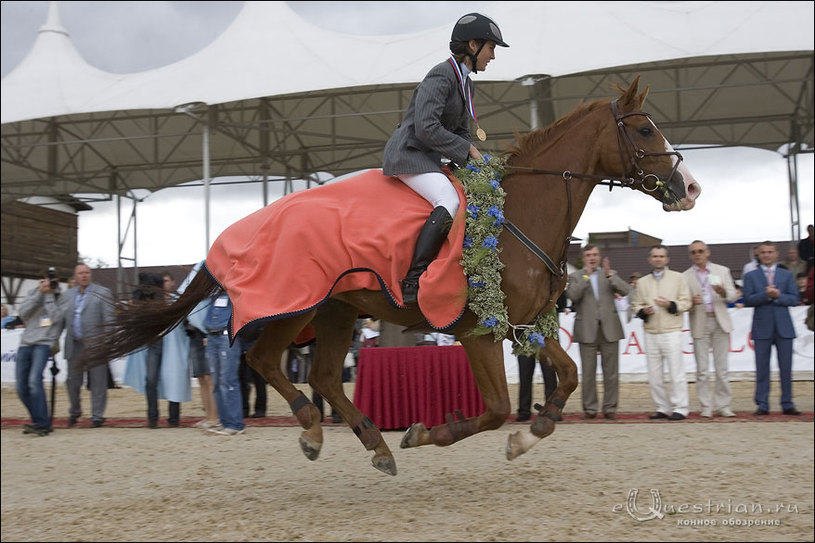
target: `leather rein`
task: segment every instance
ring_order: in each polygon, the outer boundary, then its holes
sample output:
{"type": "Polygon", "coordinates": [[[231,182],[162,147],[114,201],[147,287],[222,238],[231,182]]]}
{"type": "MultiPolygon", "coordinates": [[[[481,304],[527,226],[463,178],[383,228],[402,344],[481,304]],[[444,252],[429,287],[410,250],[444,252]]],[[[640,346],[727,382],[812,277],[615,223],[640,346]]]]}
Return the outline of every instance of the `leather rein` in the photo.
{"type": "MultiPolygon", "coordinates": [[[[676,151],[653,152],[638,148],[625,126],[624,119],[629,116],[640,115],[652,118],[648,112],[637,111],[621,114],[616,100],[612,100],[610,104],[617,128],[618,147],[622,164],[629,164],[633,175],[625,175],[618,177],[525,167],[509,165],[505,168],[529,173],[547,175],[558,175],[564,180],[567,197],[567,224],[571,225],[572,217],[571,186],[569,182],[574,178],[598,180],[598,184],[609,186],[609,192],[616,186],[634,189],[641,187],[645,192],[652,192],[664,186],[665,182],[655,174],[645,174],[639,165],[639,161],[649,156],[675,155],[678,159],[668,179],[673,178],[683,159],[681,154],[676,151]],[[653,189],[645,184],[653,180],[653,189]]],[[[566,272],[566,261],[569,245],[573,238],[570,233],[566,238],[558,266],[545,251],[538,246],[511,221],[505,218],[504,227],[518,239],[524,246],[544,263],[552,274],[561,283],[566,272]]]]}

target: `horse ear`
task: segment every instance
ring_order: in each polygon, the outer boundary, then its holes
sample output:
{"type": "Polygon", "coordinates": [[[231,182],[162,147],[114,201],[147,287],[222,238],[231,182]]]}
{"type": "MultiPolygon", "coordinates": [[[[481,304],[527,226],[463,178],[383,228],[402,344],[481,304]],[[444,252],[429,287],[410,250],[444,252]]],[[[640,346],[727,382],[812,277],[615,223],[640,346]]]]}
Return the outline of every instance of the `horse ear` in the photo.
{"type": "Polygon", "coordinates": [[[641,93],[637,95],[638,91],[640,76],[638,75],[631,83],[628,89],[624,89],[618,86],[618,88],[622,94],[617,103],[621,105],[631,106],[631,109],[640,109],[642,106],[648,93],[649,87],[648,87],[641,93]]]}
{"type": "Polygon", "coordinates": [[[650,87],[647,86],[643,91],[637,98],[639,102],[641,108],[643,104],[644,104],[649,91],[650,87]]]}

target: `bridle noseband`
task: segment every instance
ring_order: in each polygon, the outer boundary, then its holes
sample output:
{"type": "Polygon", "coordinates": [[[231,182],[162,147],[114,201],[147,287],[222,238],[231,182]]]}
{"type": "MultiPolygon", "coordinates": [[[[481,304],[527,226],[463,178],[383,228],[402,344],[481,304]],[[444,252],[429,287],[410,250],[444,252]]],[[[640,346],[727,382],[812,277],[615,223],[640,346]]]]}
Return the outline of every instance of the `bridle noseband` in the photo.
{"type": "MultiPolygon", "coordinates": [[[[624,166],[629,163],[633,172],[628,174],[624,172],[622,178],[609,178],[620,182],[620,186],[635,188],[640,187],[647,192],[652,192],[663,186],[674,177],[683,159],[682,155],[676,151],[663,151],[659,152],[647,151],[638,147],[632,138],[623,121],[626,117],[638,115],[645,116],[650,120],[651,116],[648,112],[638,111],[620,114],[617,100],[613,100],[610,104],[617,128],[618,142],[618,149],[620,153],[621,162],[624,166]],[[673,154],[677,159],[671,172],[665,182],[653,173],[645,174],[639,165],[639,161],[649,156],[664,156],[673,154]],[[647,184],[648,179],[653,177],[653,187],[649,188],[647,184]]],[[[613,183],[609,183],[609,191],[614,187],[613,183]]]]}

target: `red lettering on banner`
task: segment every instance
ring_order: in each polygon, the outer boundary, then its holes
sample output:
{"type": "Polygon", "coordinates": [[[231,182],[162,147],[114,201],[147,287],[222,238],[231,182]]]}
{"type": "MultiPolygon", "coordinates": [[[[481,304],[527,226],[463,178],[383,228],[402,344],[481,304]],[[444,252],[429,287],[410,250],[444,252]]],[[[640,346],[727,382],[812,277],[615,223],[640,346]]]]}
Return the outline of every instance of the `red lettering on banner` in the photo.
{"type": "Polygon", "coordinates": [[[632,331],[626,344],[626,348],[623,354],[627,355],[631,354],[640,355],[644,354],[644,351],[641,346],[634,332],[632,331]],[[631,347],[635,347],[637,351],[633,353],[629,352],[631,347]]]}
{"type": "Polygon", "coordinates": [[[729,352],[734,353],[739,353],[744,351],[745,347],[743,344],[740,349],[734,349],[732,343],[733,339],[733,335],[729,333],[729,352]]]}
{"type": "Polygon", "coordinates": [[[571,333],[567,329],[563,327],[559,327],[559,329],[562,333],[567,338],[567,342],[564,347],[562,336],[559,340],[564,351],[568,351],[571,347],[573,343],[573,337],[571,333]]]}

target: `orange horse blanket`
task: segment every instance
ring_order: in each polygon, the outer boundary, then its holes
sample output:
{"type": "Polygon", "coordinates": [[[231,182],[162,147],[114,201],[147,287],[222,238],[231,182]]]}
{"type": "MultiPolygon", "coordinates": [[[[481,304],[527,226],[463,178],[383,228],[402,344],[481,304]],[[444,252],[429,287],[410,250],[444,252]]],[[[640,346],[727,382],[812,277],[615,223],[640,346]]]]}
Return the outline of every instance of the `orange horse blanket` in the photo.
{"type": "MultiPolygon", "coordinates": [[[[325,303],[332,294],[360,289],[381,290],[394,306],[402,306],[401,281],[409,267],[418,234],[432,209],[430,204],[395,177],[384,176],[380,170],[372,170],[341,181],[290,194],[231,225],[216,239],[206,258],[206,269],[226,291],[233,305],[232,336],[253,332],[256,326],[309,311],[325,303]]],[[[460,180],[449,175],[462,201],[450,232],[438,255],[421,278],[418,299],[420,309],[432,327],[442,330],[455,324],[463,314],[467,295],[467,283],[461,265],[466,203],[460,180]]]]}

